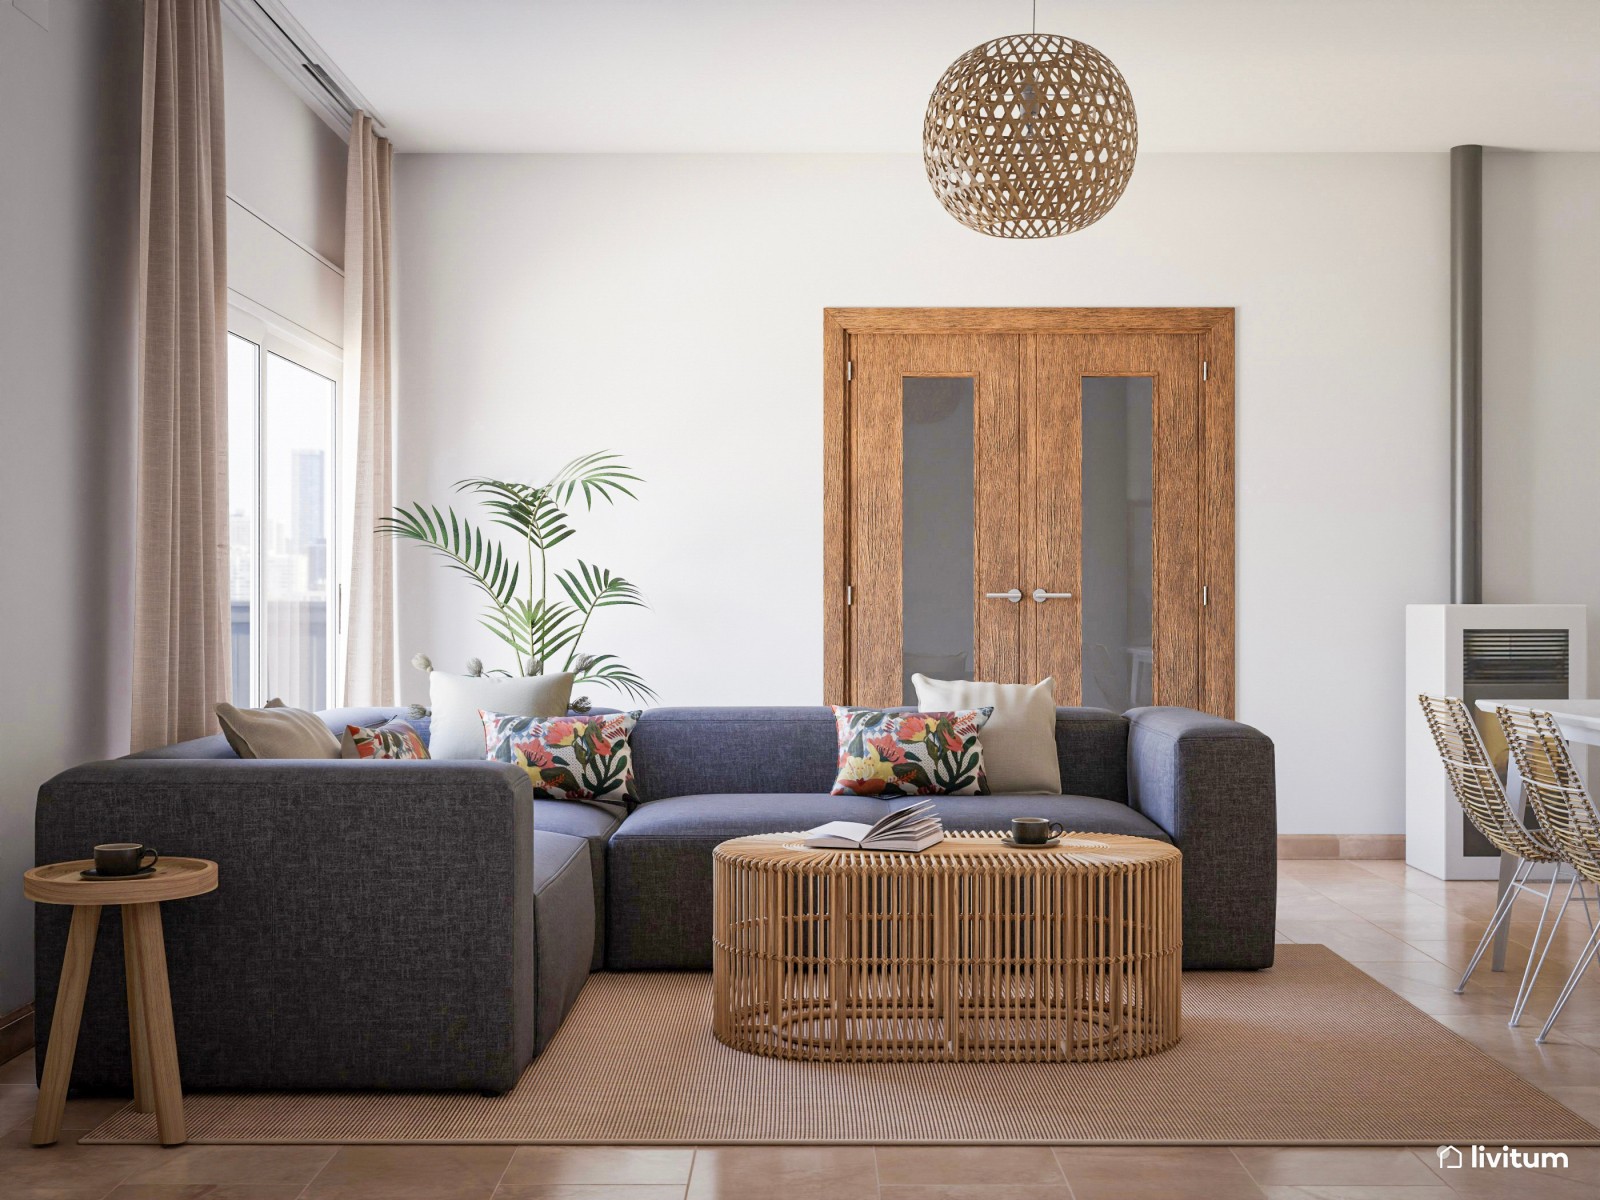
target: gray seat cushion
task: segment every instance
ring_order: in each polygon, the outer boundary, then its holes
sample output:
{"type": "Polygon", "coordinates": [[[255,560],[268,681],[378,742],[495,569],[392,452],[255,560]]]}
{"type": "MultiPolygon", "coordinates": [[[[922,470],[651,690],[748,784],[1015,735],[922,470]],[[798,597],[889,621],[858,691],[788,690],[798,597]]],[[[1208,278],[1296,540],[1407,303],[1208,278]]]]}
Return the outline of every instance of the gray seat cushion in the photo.
{"type": "Polygon", "coordinates": [[[682,795],[645,804],[633,811],[613,836],[608,851],[606,965],[613,970],[651,969],[700,970],[711,966],[712,849],[723,840],[752,834],[806,829],[830,820],[875,821],[889,809],[881,800],[810,793],[682,795]]]}
{"type": "Polygon", "coordinates": [[[588,845],[584,838],[536,830],[533,839],[533,880],[536,927],[537,983],[534,1000],[534,1055],[542,1051],[570,1009],[589,974],[594,944],[593,890],[588,845]]]}
{"type": "Polygon", "coordinates": [[[993,795],[938,797],[934,801],[948,831],[1005,830],[1013,817],[1036,816],[1060,822],[1073,832],[1094,832],[1130,835],[1171,842],[1169,835],[1151,820],[1123,803],[1092,796],[1066,795],[993,795]]]}
{"type": "Polygon", "coordinates": [[[534,800],[533,805],[533,823],[536,831],[561,834],[585,839],[588,845],[595,911],[595,935],[591,966],[598,971],[604,960],[606,844],[610,836],[619,827],[622,817],[620,810],[586,803],[555,800],[534,800]]]}
{"type": "Polygon", "coordinates": [[[641,805],[625,820],[612,839],[613,848],[624,842],[665,839],[672,841],[713,839],[711,845],[731,837],[806,829],[829,820],[874,822],[891,811],[895,805],[873,798],[809,793],[719,794],[688,794],[641,805]]]}
{"type": "MultiPolygon", "coordinates": [[[[611,837],[607,866],[608,919],[606,961],[609,969],[708,969],[711,965],[712,905],[712,849],[723,840],[751,834],[803,830],[830,820],[873,822],[895,808],[895,803],[858,797],[787,793],[751,795],[722,794],[682,796],[641,805],[611,837]]],[[[1013,816],[1042,816],[1062,822],[1075,831],[1121,833],[1170,840],[1155,824],[1122,803],[1088,796],[937,797],[936,802],[950,830],[1003,829],[1013,816]]]]}

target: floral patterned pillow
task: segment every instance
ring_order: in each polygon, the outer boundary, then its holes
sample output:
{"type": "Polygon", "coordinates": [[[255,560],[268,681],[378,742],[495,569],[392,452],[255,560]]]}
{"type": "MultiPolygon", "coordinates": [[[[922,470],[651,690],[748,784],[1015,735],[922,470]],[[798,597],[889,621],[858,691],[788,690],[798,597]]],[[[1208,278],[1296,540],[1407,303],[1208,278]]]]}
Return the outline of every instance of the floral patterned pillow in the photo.
{"type": "Polygon", "coordinates": [[[406,721],[395,719],[373,728],[347,724],[341,740],[341,757],[345,759],[426,759],[430,757],[422,738],[414,727],[406,721]]]}
{"type": "Polygon", "coordinates": [[[629,738],[642,710],[625,713],[544,718],[498,714],[479,710],[485,727],[488,759],[519,765],[532,777],[535,798],[606,802],[625,805],[635,800],[629,738]]]}
{"type": "Polygon", "coordinates": [[[965,795],[989,793],[978,734],[994,711],[992,707],[954,711],[901,713],[834,706],[839,747],[838,774],[831,794],[894,798],[923,795],[965,795]]]}

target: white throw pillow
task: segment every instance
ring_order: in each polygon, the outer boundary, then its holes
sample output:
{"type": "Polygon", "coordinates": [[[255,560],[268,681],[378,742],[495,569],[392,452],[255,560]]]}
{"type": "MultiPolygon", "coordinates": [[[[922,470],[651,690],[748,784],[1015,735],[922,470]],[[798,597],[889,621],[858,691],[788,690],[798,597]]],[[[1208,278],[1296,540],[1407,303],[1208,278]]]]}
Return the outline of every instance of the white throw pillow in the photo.
{"type": "Polygon", "coordinates": [[[429,675],[432,716],[428,753],[432,759],[487,759],[488,749],[484,724],[479,711],[530,717],[554,717],[567,715],[575,676],[572,672],[516,677],[452,675],[435,670],[429,675]]]}
{"type": "Polygon", "coordinates": [[[919,709],[938,710],[992,707],[994,711],[980,735],[989,789],[992,794],[1061,794],[1060,768],[1055,737],[1056,716],[1052,677],[1033,685],[937,680],[916,673],[912,677],[919,709]]]}

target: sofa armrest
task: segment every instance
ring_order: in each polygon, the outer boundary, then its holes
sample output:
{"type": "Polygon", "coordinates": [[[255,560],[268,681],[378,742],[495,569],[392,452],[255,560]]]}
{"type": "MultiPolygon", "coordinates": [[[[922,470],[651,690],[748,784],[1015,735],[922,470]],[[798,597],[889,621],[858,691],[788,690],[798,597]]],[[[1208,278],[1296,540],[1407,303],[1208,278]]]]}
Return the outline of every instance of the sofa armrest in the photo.
{"type": "MultiPolygon", "coordinates": [[[[497,763],[126,759],[75,767],[44,784],[37,801],[36,858],[39,863],[86,857],[97,842],[137,839],[167,854],[209,858],[219,863],[219,889],[211,894],[163,905],[174,1014],[185,1085],[190,1088],[416,1088],[507,1090],[533,1055],[536,982],[532,787],[525,771],[497,763]]],[[[127,1091],[129,1076],[119,912],[108,908],[103,915],[73,1080],[81,1091],[127,1091]]],[[[65,907],[40,904],[36,914],[37,997],[40,1062],[52,1014],[69,914],[65,907]]]]}
{"type": "Polygon", "coordinates": [[[1277,835],[1273,741],[1248,725],[1183,708],[1155,707],[1129,711],[1129,803],[1167,832],[1183,852],[1185,966],[1212,968],[1262,968],[1272,965],[1275,938],[1277,835]]]}

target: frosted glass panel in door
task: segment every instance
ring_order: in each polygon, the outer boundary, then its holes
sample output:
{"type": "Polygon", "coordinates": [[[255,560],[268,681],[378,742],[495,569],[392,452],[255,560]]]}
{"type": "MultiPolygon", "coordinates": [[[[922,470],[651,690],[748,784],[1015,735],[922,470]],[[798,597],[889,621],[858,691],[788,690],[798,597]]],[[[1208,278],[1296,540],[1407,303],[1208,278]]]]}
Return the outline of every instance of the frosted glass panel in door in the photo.
{"type": "Polygon", "coordinates": [[[974,645],[974,380],[970,377],[906,377],[902,389],[902,702],[917,703],[910,676],[916,672],[943,679],[970,679],[974,645]]]}
{"type": "Polygon", "coordinates": [[[1082,703],[1119,711],[1152,703],[1153,682],[1152,639],[1152,420],[1153,380],[1148,377],[1085,377],[1082,382],[1082,703]]]}

